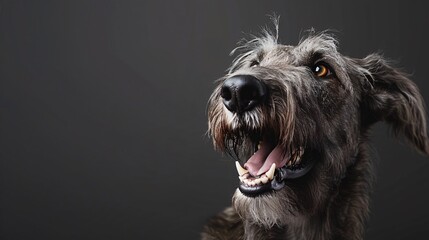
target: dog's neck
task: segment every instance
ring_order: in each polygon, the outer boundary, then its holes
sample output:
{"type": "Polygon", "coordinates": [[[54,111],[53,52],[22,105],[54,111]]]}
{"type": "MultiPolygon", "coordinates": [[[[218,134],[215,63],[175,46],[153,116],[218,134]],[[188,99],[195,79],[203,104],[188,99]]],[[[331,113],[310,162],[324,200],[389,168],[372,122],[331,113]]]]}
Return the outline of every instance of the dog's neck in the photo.
{"type": "Polygon", "coordinates": [[[275,239],[282,239],[282,236],[284,236],[286,232],[284,228],[282,228],[275,226],[269,229],[267,229],[259,225],[250,222],[245,220],[243,223],[244,233],[243,240],[253,240],[258,239],[262,240],[275,239]]]}
{"type": "Polygon", "coordinates": [[[356,162],[358,157],[359,157],[359,148],[357,148],[354,154],[350,158],[349,164],[347,167],[345,172],[339,176],[334,178],[333,181],[333,186],[340,186],[342,181],[346,178],[347,174],[352,171],[354,166],[356,162]]]}

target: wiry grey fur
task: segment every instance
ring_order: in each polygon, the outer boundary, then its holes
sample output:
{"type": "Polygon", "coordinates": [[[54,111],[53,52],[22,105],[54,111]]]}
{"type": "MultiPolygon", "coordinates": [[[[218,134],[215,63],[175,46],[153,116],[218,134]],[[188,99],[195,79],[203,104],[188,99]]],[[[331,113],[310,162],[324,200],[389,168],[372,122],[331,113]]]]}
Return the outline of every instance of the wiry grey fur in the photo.
{"type": "Polygon", "coordinates": [[[337,50],[337,41],[329,34],[312,32],[296,46],[278,44],[278,30],[273,33],[264,30],[263,36],[252,39],[233,51],[240,53],[233,62],[226,76],[218,81],[219,85],[214,91],[209,101],[209,132],[217,149],[231,153],[244,161],[251,150],[251,136],[269,129],[275,132],[278,142],[287,148],[305,145],[307,157],[315,160],[316,164],[309,173],[300,178],[286,181],[286,186],[279,191],[255,197],[247,197],[237,190],[233,198],[233,206],[212,219],[204,228],[202,239],[363,239],[364,224],[368,215],[369,197],[374,176],[372,162],[368,153],[368,133],[371,126],[378,121],[384,121],[390,124],[396,134],[404,135],[412,145],[425,154],[429,154],[429,149],[423,100],[416,85],[402,72],[394,68],[378,54],[372,54],[362,59],[351,58],[341,55],[337,50]],[[221,83],[230,77],[242,74],[255,76],[268,87],[269,97],[265,103],[241,115],[231,113],[223,105],[220,94],[221,83]],[[312,65],[321,61],[330,66],[334,75],[326,79],[318,79],[311,70],[312,65]],[[249,67],[255,60],[260,63],[253,67],[249,67]]]}

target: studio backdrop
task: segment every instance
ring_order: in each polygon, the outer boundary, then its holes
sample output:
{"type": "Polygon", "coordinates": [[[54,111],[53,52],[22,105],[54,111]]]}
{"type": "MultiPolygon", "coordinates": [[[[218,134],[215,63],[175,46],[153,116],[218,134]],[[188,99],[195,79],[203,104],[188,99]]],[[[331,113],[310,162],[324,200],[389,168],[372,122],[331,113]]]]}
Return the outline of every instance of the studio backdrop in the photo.
{"type": "MultiPolygon", "coordinates": [[[[231,198],[238,181],[233,159],[214,151],[207,133],[207,101],[215,86],[214,81],[224,75],[233,58],[229,54],[239,40],[251,34],[259,34],[261,27],[271,26],[270,14],[280,15],[279,40],[285,44],[296,44],[309,28],[319,31],[329,30],[338,38],[340,52],[346,56],[363,57],[373,52],[381,53],[407,72],[420,89],[425,101],[429,102],[428,64],[429,48],[429,14],[424,1],[283,1],[191,1],[89,1],[37,1],[3,0],[0,4],[0,240],[41,239],[197,239],[204,223],[212,216],[231,204],[231,198]]],[[[376,165],[377,181],[372,195],[370,219],[367,225],[366,239],[424,239],[429,233],[429,158],[418,154],[401,141],[394,139],[385,125],[379,123],[373,130],[371,138],[376,165]]]]}

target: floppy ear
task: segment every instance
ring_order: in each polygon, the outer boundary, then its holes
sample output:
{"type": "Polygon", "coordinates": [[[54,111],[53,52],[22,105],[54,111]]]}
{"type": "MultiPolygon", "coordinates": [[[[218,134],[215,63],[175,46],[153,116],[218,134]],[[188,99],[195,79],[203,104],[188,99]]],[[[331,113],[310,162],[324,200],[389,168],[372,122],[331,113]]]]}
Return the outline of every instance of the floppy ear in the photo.
{"type": "Polygon", "coordinates": [[[396,136],[399,135],[404,135],[412,145],[425,154],[429,154],[429,143],[427,133],[426,120],[426,116],[424,108],[424,102],[417,86],[408,77],[408,76],[399,70],[394,68],[381,56],[377,54],[372,54],[364,58],[356,61],[365,71],[366,81],[363,85],[363,92],[361,102],[363,123],[370,125],[378,121],[385,121],[391,125],[396,136]]]}

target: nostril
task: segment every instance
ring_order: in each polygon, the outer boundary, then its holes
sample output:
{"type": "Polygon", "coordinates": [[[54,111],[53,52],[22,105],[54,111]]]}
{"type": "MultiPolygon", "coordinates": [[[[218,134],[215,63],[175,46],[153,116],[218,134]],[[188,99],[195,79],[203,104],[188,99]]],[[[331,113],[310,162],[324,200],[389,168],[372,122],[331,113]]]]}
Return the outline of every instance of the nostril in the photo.
{"type": "Polygon", "coordinates": [[[229,87],[223,86],[221,90],[221,96],[223,99],[228,101],[231,100],[232,96],[232,94],[229,87]]]}

